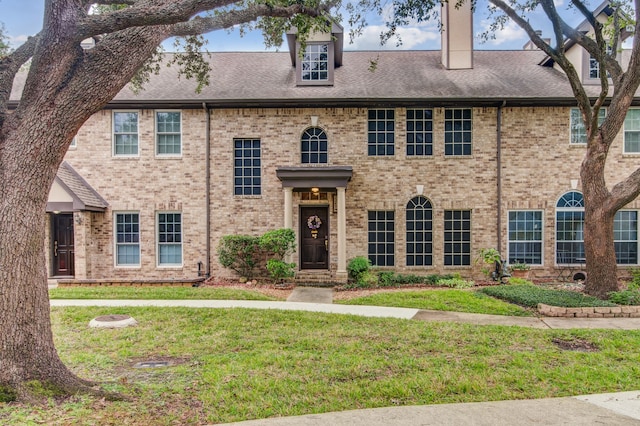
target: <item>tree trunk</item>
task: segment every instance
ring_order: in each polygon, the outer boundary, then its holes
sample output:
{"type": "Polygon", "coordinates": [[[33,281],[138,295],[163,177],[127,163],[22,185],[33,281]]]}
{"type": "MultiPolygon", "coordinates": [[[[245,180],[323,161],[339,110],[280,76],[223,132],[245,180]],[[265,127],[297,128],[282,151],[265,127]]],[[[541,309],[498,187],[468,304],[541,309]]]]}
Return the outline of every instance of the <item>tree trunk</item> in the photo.
{"type": "Polygon", "coordinates": [[[618,208],[614,203],[605,181],[605,165],[608,149],[611,142],[603,140],[601,133],[594,133],[593,140],[589,141],[587,152],[581,166],[581,177],[583,189],[585,207],[584,230],[584,244],[587,276],[585,286],[585,292],[590,295],[602,299],[607,299],[609,292],[618,290],[617,271],[617,263],[615,254],[613,225],[614,217],[618,208]]]}
{"type": "Polygon", "coordinates": [[[613,239],[613,224],[615,211],[600,209],[594,210],[587,207],[585,210],[585,219],[584,242],[586,261],[586,268],[587,276],[585,286],[585,292],[590,295],[607,300],[609,292],[616,291],[619,289],[617,278],[617,264],[613,239]]]}
{"type": "Polygon", "coordinates": [[[56,171],[42,162],[34,161],[34,152],[27,152],[28,143],[24,143],[33,133],[26,133],[10,141],[12,149],[8,149],[7,142],[0,134],[0,140],[6,148],[0,151],[0,276],[0,358],[0,392],[21,400],[32,401],[40,399],[29,384],[35,381],[46,388],[65,393],[74,393],[83,388],[88,389],[89,382],[79,379],[68,370],[58,357],[53,341],[50,318],[50,312],[44,250],[45,236],[45,208],[50,186],[56,171]]]}

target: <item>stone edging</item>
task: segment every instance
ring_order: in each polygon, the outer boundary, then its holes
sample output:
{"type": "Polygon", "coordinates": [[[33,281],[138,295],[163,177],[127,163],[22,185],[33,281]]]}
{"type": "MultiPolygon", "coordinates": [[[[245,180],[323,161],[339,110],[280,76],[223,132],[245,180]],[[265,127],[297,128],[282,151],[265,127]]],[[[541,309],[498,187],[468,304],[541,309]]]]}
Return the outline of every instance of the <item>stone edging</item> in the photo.
{"type": "Polygon", "coordinates": [[[626,306],[604,307],[583,307],[575,308],[559,307],[542,304],[538,304],[537,310],[541,315],[549,317],[582,318],[640,318],[640,306],[626,306]]]}

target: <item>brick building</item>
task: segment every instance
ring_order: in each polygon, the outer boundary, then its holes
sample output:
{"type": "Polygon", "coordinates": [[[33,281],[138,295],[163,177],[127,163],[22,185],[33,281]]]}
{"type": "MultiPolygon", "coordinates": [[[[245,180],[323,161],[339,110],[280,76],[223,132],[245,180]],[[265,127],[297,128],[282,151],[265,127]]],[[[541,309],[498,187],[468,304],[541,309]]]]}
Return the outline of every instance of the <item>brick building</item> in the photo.
{"type": "MultiPolygon", "coordinates": [[[[230,275],[217,262],[216,246],[226,234],[258,235],[274,228],[291,227],[299,239],[294,257],[301,279],[317,278],[344,282],[349,258],[366,255],[380,268],[419,274],[459,272],[462,276],[478,278],[481,274],[474,260],[480,248],[497,247],[509,261],[530,263],[535,276],[557,276],[569,265],[579,269],[583,258],[582,227],[584,212],[579,171],[586,144],[584,129],[566,76],[540,50],[500,51],[473,51],[470,10],[445,10],[442,51],[343,52],[342,28],[335,24],[331,34],[313,36],[300,57],[295,33],[288,34],[290,52],[214,53],[210,56],[212,83],[196,94],[194,82],[178,77],[176,68],[163,68],[138,95],[126,88],[80,129],[52,189],[47,213],[51,226],[46,249],[51,278],[102,279],[195,279],[199,274],[230,275]],[[458,23],[465,31],[447,32],[458,23]],[[368,70],[375,59],[376,71],[368,70]]],[[[640,99],[636,99],[608,159],[608,182],[616,183],[640,165],[640,99]]],[[[635,200],[616,216],[616,248],[620,268],[638,265],[638,215],[640,200],[635,200]]],[[[598,69],[579,45],[569,54],[586,83],[597,82],[598,69]]],[[[607,14],[605,4],[595,14],[607,14]]]]}

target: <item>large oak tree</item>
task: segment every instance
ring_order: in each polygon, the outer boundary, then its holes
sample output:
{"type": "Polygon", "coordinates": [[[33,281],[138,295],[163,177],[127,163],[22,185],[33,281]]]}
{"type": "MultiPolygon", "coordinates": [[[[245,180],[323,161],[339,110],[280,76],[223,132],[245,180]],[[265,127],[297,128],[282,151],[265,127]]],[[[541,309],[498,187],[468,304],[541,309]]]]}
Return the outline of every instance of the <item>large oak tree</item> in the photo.
{"type": "MultiPolygon", "coordinates": [[[[228,0],[46,0],[42,30],[12,52],[0,51],[0,396],[29,400],[35,398],[28,385],[35,381],[64,393],[73,393],[80,390],[92,391],[92,383],[77,377],[67,369],[58,357],[52,338],[44,252],[45,232],[45,210],[49,189],[71,141],[79,128],[90,116],[103,108],[143,67],[163,41],[175,36],[188,38],[212,31],[261,20],[263,29],[280,30],[292,22],[301,29],[324,25],[331,5],[318,0],[246,0],[237,2],[228,0]],[[9,102],[14,78],[22,67],[28,67],[28,75],[19,102],[9,102]],[[95,40],[95,47],[84,50],[80,43],[89,37],[95,40]]],[[[207,68],[198,68],[196,59],[196,73],[205,78],[207,68]]],[[[272,32],[266,40],[282,37],[272,32]]]]}

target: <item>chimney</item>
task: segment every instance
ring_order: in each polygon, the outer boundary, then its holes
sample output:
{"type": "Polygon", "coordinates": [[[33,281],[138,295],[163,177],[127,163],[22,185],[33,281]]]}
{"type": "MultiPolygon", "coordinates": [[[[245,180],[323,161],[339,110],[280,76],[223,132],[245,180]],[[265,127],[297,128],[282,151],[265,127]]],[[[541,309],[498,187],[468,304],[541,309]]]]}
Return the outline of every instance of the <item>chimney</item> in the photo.
{"type": "Polygon", "coordinates": [[[442,3],[441,14],[442,24],[441,41],[442,63],[446,69],[468,69],[473,68],[473,16],[471,6],[472,1],[468,0],[456,7],[458,0],[451,0],[442,3]]]}

